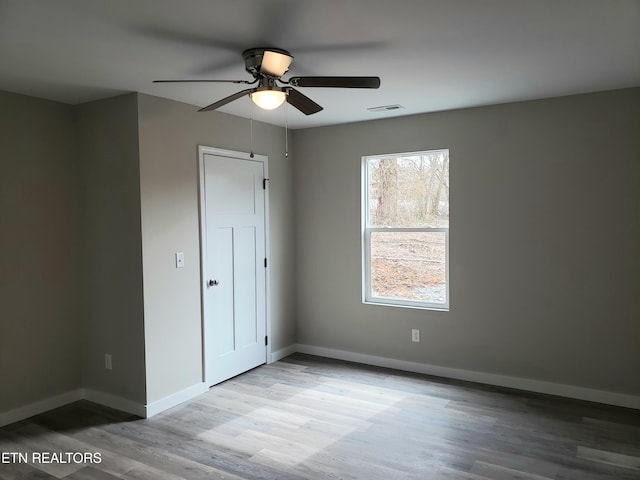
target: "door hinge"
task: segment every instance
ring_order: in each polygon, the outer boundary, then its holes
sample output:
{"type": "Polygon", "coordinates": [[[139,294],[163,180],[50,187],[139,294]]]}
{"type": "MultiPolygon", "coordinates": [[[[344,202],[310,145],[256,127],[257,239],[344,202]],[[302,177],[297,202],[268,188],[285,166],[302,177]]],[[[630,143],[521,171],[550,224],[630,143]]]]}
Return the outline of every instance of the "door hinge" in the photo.
{"type": "Polygon", "coordinates": [[[267,268],[267,258],[265,258],[264,261],[264,267],[267,268]]]}
{"type": "Polygon", "coordinates": [[[265,336],[265,346],[269,345],[268,344],[268,336],[265,336]]]}
{"type": "Polygon", "coordinates": [[[263,190],[266,190],[266,182],[270,180],[267,178],[263,178],[263,190]]]}

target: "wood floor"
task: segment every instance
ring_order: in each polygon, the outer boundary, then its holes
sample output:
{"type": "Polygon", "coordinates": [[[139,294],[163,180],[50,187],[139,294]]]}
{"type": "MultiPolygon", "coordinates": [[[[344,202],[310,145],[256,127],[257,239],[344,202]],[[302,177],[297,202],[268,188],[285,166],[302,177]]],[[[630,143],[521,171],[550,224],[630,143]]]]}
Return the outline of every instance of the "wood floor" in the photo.
{"type": "Polygon", "coordinates": [[[46,452],[62,454],[76,452],[99,453],[101,463],[0,463],[1,480],[62,478],[80,480],[245,479],[286,480],[302,479],[539,480],[640,480],[640,411],[512,391],[296,354],[272,365],[260,367],[224,383],[197,398],[145,421],[87,402],[79,402],[0,429],[0,451],[6,460],[7,452],[29,454],[46,452]]]}

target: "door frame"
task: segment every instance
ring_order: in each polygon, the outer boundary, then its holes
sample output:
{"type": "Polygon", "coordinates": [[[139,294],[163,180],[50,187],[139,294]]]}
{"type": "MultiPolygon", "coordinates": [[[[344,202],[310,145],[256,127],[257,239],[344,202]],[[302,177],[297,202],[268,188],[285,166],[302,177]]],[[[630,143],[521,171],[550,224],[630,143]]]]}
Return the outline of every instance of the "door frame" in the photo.
{"type": "MultiPolygon", "coordinates": [[[[202,381],[207,382],[207,355],[205,314],[206,310],[206,297],[205,292],[207,277],[205,269],[206,261],[206,228],[204,159],[206,154],[225,157],[235,159],[262,162],[264,179],[269,180],[268,165],[268,156],[224,149],[202,145],[198,145],[198,192],[199,202],[198,207],[199,213],[200,267],[201,325],[202,365],[202,381]]],[[[264,197],[265,253],[268,260],[265,270],[265,311],[266,333],[269,340],[266,346],[265,363],[270,363],[272,343],[270,307],[271,303],[270,294],[271,290],[270,277],[270,233],[269,210],[269,181],[265,181],[264,197]]]]}

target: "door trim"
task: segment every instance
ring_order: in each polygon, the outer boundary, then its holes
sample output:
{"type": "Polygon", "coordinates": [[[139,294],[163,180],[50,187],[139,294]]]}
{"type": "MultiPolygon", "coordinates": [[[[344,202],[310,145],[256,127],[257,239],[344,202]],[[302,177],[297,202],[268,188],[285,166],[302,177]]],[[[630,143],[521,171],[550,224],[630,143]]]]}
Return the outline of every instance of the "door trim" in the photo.
{"type": "MultiPolygon", "coordinates": [[[[207,279],[205,270],[206,260],[205,236],[206,232],[205,225],[206,225],[205,198],[204,159],[206,154],[237,159],[263,162],[264,179],[269,179],[268,156],[198,145],[198,196],[200,252],[200,268],[201,332],[202,356],[202,381],[207,382],[207,371],[206,325],[205,318],[206,307],[205,284],[207,279]]],[[[270,258],[269,186],[268,180],[265,184],[264,196],[265,249],[268,260],[265,275],[265,311],[266,331],[269,341],[266,347],[265,363],[270,363],[272,347],[271,320],[270,309],[271,302],[270,295],[271,291],[270,276],[271,263],[270,258]]]]}

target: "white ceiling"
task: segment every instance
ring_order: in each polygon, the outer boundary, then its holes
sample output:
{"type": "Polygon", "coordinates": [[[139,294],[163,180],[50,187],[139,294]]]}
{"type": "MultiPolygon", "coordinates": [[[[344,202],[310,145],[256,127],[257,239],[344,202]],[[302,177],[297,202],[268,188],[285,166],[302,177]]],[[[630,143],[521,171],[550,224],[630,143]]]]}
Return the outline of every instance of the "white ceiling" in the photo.
{"type": "MultiPolygon", "coordinates": [[[[202,107],[247,87],[234,84],[151,84],[154,79],[195,78],[248,79],[240,52],[247,48],[268,46],[286,49],[295,57],[288,75],[380,75],[382,88],[374,90],[299,88],[324,108],[322,112],[307,117],[291,107],[287,108],[289,128],[308,127],[635,86],[640,86],[640,0],[278,0],[0,0],[0,89],[75,104],[133,91],[172,99],[202,107]],[[394,104],[404,105],[403,110],[373,113],[366,108],[394,104]]],[[[256,119],[283,126],[285,108],[269,112],[253,110],[256,119]]],[[[242,98],[220,109],[247,118],[250,113],[249,100],[242,98]]]]}

